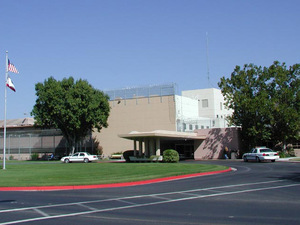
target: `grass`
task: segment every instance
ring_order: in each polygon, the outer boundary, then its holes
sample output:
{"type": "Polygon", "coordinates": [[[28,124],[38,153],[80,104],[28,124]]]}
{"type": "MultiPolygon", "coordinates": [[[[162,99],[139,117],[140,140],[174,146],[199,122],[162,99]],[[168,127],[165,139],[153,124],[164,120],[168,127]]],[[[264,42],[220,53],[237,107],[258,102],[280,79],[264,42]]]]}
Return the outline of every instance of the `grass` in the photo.
{"type": "Polygon", "coordinates": [[[49,163],[11,163],[6,165],[6,170],[0,170],[0,187],[17,187],[40,186],[73,185],[102,184],[127,182],[152,179],[164,177],[212,171],[228,169],[224,166],[177,163],[172,164],[164,163],[91,163],[87,164],[83,163],[73,163],[67,164],[59,163],[55,164],[49,163]]]}
{"type": "Polygon", "coordinates": [[[300,158],[298,157],[296,158],[292,158],[288,161],[300,161],[300,158]]]}

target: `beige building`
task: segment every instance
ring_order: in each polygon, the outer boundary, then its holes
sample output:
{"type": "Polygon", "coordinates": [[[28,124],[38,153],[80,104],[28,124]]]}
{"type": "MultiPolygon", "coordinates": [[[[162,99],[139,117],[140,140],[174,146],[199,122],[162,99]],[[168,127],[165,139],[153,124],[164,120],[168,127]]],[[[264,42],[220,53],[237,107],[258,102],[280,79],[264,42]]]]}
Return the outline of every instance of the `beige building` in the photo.
{"type": "Polygon", "coordinates": [[[128,134],[133,131],[146,132],[157,130],[161,130],[176,131],[175,99],[173,94],[168,96],[161,96],[145,97],[130,99],[118,99],[110,101],[111,112],[108,120],[109,128],[103,128],[100,133],[94,132],[94,136],[100,143],[103,148],[104,155],[109,156],[114,153],[119,152],[123,152],[126,150],[133,150],[134,148],[133,142],[127,139],[119,137],[120,134],[128,134]]]}
{"type": "MultiPolygon", "coordinates": [[[[107,93],[110,97],[110,105],[111,109],[108,121],[108,128],[103,128],[100,133],[96,132],[93,133],[94,138],[99,141],[103,149],[104,156],[109,156],[118,152],[123,152],[127,150],[136,150],[140,155],[144,154],[147,156],[156,155],[160,155],[164,150],[169,148],[177,150],[182,158],[194,158],[194,155],[206,138],[208,134],[201,135],[194,131],[200,129],[225,128],[225,115],[228,115],[228,111],[224,111],[224,99],[220,98],[221,92],[217,89],[207,89],[184,92],[185,96],[181,96],[175,95],[175,85],[164,85],[162,86],[152,86],[141,88],[130,88],[113,91],[107,93]],[[203,102],[207,103],[203,106],[203,102]]],[[[216,158],[221,157],[221,155],[215,154],[211,158],[216,158]]]]}
{"type": "MultiPolygon", "coordinates": [[[[134,88],[129,88],[105,92],[111,97],[109,103],[111,108],[108,120],[109,127],[101,129],[101,132],[94,132],[82,143],[76,147],[76,151],[89,151],[92,153],[97,153],[94,144],[98,143],[102,148],[104,156],[109,157],[115,153],[130,150],[136,150],[135,154],[148,156],[155,155],[162,155],[164,150],[169,149],[175,149],[179,154],[181,158],[201,159],[216,158],[222,158],[223,147],[227,146],[231,149],[238,149],[239,143],[234,140],[238,138],[238,133],[236,129],[232,129],[226,128],[225,118],[230,112],[224,110],[224,100],[221,96],[220,90],[212,88],[212,89],[195,90],[183,92],[184,96],[175,95],[175,84],[134,88]]],[[[17,155],[17,158],[23,158],[35,152],[47,154],[55,153],[64,154],[66,151],[66,145],[65,141],[62,137],[61,132],[57,130],[40,130],[33,128],[33,118],[24,118],[26,119],[12,120],[8,121],[7,146],[7,151],[8,155],[17,155]]],[[[3,147],[3,136],[0,131],[0,143],[3,147]]]]}

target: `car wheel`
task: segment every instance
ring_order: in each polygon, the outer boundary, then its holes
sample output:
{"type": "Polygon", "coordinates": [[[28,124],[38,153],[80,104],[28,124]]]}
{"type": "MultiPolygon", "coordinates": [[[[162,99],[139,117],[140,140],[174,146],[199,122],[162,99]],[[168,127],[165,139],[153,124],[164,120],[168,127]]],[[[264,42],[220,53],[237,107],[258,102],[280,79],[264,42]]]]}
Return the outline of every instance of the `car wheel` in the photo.
{"type": "Polygon", "coordinates": [[[262,161],[258,158],[260,157],[256,157],[256,161],[259,162],[260,162],[262,161]]]}
{"type": "Polygon", "coordinates": [[[88,163],[89,161],[86,157],[84,160],[84,163],[88,163]]]}
{"type": "Polygon", "coordinates": [[[248,161],[247,157],[245,157],[243,158],[244,162],[248,162],[248,161]]]}
{"type": "Polygon", "coordinates": [[[65,163],[69,163],[70,162],[69,159],[65,159],[64,161],[65,163]]]}

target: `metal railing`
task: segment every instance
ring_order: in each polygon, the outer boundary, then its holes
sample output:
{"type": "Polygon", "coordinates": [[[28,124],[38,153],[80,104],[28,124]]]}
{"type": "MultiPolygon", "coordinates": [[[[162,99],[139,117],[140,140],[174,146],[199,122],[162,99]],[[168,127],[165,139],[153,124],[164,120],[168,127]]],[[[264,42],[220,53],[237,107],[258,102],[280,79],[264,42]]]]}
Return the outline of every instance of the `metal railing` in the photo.
{"type": "Polygon", "coordinates": [[[138,98],[142,97],[161,96],[175,95],[176,85],[177,84],[171,83],[173,84],[153,85],[142,87],[135,87],[127,88],[112,90],[104,91],[104,93],[108,95],[111,101],[113,100],[130,99],[138,98]]]}

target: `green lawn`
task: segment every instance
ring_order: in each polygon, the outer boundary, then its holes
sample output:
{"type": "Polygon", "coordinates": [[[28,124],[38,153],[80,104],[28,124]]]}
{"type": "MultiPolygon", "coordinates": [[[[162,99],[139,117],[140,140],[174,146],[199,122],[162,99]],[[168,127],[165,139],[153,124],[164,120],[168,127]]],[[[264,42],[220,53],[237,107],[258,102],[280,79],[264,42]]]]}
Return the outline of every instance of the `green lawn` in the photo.
{"type": "Polygon", "coordinates": [[[300,158],[298,157],[294,157],[296,158],[292,158],[288,161],[300,161],[300,158]]]}
{"type": "Polygon", "coordinates": [[[228,169],[223,166],[194,164],[174,163],[91,163],[71,163],[67,164],[61,163],[6,163],[6,170],[3,170],[1,165],[0,176],[0,187],[37,186],[73,185],[102,184],[126,182],[144,180],[172,176],[220,170],[228,169]]]}

